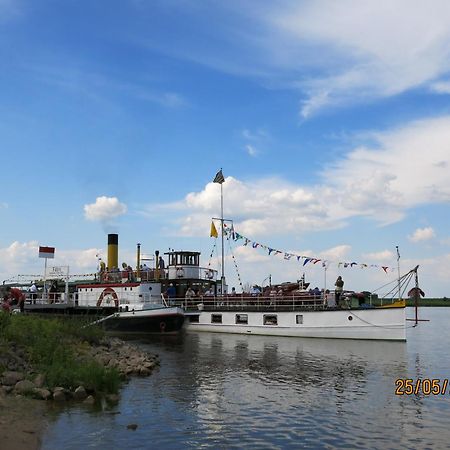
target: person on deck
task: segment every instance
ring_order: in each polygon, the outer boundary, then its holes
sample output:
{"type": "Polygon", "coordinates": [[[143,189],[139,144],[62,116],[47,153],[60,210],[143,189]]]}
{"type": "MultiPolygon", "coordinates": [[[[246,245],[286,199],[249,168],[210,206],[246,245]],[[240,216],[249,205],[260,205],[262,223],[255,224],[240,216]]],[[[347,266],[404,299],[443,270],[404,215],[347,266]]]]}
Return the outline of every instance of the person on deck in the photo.
{"type": "Polygon", "coordinates": [[[189,287],[186,292],[185,294],[185,298],[186,300],[190,300],[195,297],[195,293],[193,289],[190,287],[189,287]]]}
{"type": "Polygon", "coordinates": [[[340,299],[343,291],[344,281],[343,281],[341,276],[338,276],[338,277],[335,283],[335,300],[337,305],[339,305],[340,299]]]}
{"type": "Polygon", "coordinates": [[[170,283],[169,287],[167,288],[166,292],[167,298],[168,296],[169,303],[174,299],[176,298],[176,289],[173,284],[174,283],[170,283]]]}
{"type": "Polygon", "coordinates": [[[31,303],[36,303],[37,293],[37,288],[35,283],[33,281],[29,289],[30,297],[30,299],[31,303]]]}
{"type": "Polygon", "coordinates": [[[16,288],[11,288],[9,285],[6,289],[6,296],[9,300],[9,304],[12,305],[17,305],[20,309],[21,312],[24,312],[25,296],[23,292],[20,289],[16,288]]]}

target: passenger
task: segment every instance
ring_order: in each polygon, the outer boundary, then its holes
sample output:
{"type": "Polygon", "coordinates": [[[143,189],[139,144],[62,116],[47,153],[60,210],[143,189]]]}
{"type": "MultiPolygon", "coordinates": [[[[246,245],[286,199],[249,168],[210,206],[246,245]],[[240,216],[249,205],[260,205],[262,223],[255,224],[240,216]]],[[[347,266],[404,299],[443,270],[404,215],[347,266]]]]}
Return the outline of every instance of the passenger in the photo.
{"type": "Polygon", "coordinates": [[[230,296],[234,296],[232,297],[236,296],[236,291],[235,287],[232,287],[231,291],[230,296]]]}
{"type": "Polygon", "coordinates": [[[257,285],[255,285],[251,288],[250,293],[253,296],[257,296],[261,294],[261,291],[257,285]]]}
{"type": "Polygon", "coordinates": [[[185,294],[185,298],[186,300],[190,300],[195,297],[195,293],[193,289],[190,287],[189,286],[185,294]]]}
{"type": "Polygon", "coordinates": [[[17,288],[11,288],[9,285],[6,289],[6,294],[5,298],[9,300],[8,301],[9,305],[17,305],[20,309],[21,312],[24,312],[25,296],[21,290],[17,288]]]}
{"type": "Polygon", "coordinates": [[[211,287],[205,292],[205,296],[214,296],[214,291],[212,287],[211,287]]]}
{"type": "Polygon", "coordinates": [[[312,296],[313,294],[316,298],[317,297],[321,295],[321,293],[320,289],[316,286],[312,291],[312,296]]]}
{"type": "Polygon", "coordinates": [[[32,282],[30,288],[29,287],[30,298],[30,302],[32,303],[36,303],[37,293],[37,288],[34,282],[32,282]]]}
{"type": "Polygon", "coordinates": [[[176,297],[176,289],[172,282],[171,284],[170,282],[168,289],[167,287],[166,294],[168,298],[169,302],[169,303],[175,299],[176,297]]]}
{"type": "Polygon", "coordinates": [[[343,292],[344,281],[343,281],[341,276],[338,276],[338,277],[335,283],[335,301],[338,306],[343,292]]]}
{"type": "Polygon", "coordinates": [[[159,259],[158,264],[159,262],[160,277],[163,278],[165,277],[165,264],[164,260],[162,256],[160,256],[159,259]]]}

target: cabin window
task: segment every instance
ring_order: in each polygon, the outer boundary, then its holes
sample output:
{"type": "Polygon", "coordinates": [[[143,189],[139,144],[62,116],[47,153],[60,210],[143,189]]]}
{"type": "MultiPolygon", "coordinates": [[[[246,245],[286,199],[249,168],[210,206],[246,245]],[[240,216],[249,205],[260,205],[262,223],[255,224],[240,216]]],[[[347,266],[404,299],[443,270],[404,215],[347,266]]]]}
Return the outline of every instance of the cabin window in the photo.
{"type": "Polygon", "coordinates": [[[127,288],[127,287],[125,287],[124,289],[126,292],[127,288]]]}
{"type": "Polygon", "coordinates": [[[248,324],[248,315],[246,314],[236,314],[235,324],[248,324]]]}
{"type": "Polygon", "coordinates": [[[192,323],[199,323],[199,315],[189,315],[188,318],[189,322],[192,323]]]}
{"type": "Polygon", "coordinates": [[[222,314],[212,314],[211,317],[211,323],[222,323],[222,314]]]}
{"type": "Polygon", "coordinates": [[[130,291],[132,291],[132,289],[134,288],[130,287],[130,291]]]}
{"type": "Polygon", "coordinates": [[[296,315],[296,324],[303,324],[303,315],[296,315]]]}
{"type": "Polygon", "coordinates": [[[263,318],[263,324],[266,325],[277,325],[277,315],[264,315],[263,318]]]}

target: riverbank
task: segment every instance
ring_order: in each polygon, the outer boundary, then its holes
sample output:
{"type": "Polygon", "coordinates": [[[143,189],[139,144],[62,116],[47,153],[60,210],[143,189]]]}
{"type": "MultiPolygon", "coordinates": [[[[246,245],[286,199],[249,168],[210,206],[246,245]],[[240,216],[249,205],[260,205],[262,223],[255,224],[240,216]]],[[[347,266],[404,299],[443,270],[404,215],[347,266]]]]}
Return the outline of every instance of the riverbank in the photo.
{"type": "Polygon", "coordinates": [[[46,412],[47,408],[46,403],[38,400],[21,397],[7,396],[1,389],[0,394],[0,432],[1,444],[0,446],[2,450],[37,450],[40,448],[43,434],[46,430],[47,424],[46,412]]]}
{"type": "Polygon", "coordinates": [[[31,317],[24,315],[13,316],[0,312],[0,449],[5,450],[31,450],[38,449],[47,423],[46,413],[49,402],[62,403],[84,403],[88,408],[102,402],[115,403],[119,401],[118,393],[121,386],[130,376],[148,376],[159,363],[159,355],[150,355],[117,338],[105,336],[103,331],[98,327],[85,327],[79,320],[31,317]]]}
{"type": "MultiPolygon", "coordinates": [[[[419,306],[422,307],[450,307],[450,298],[443,297],[445,298],[428,298],[420,299],[419,302],[419,306]]],[[[414,302],[415,301],[411,299],[407,299],[406,302],[406,306],[415,306],[414,302]]]]}

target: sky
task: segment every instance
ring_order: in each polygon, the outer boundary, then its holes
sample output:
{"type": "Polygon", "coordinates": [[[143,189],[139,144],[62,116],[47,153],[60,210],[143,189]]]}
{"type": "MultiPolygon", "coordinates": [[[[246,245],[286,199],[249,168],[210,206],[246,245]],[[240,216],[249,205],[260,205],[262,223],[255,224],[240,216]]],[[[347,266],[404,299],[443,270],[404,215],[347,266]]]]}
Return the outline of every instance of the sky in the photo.
{"type": "Polygon", "coordinates": [[[332,288],[337,275],[342,275],[347,289],[372,291],[397,278],[397,245],[401,274],[420,264],[419,281],[427,297],[450,296],[450,175],[450,3],[445,0],[380,0],[248,1],[138,0],[104,1],[0,0],[0,143],[2,179],[0,194],[0,281],[14,279],[19,275],[43,275],[44,260],[38,258],[38,246],[55,246],[55,260],[49,260],[49,266],[70,266],[71,275],[95,272],[100,257],[106,259],[107,232],[119,233],[119,260],[135,265],[137,242],[145,257],[171,249],[201,251],[201,266],[220,267],[220,241],[210,237],[211,217],[220,217],[220,185],[212,182],[219,168],[223,170],[224,215],[251,244],[244,245],[244,239],[226,241],[225,272],[229,286],[263,284],[297,280],[303,275],[314,286],[332,288]]]}

